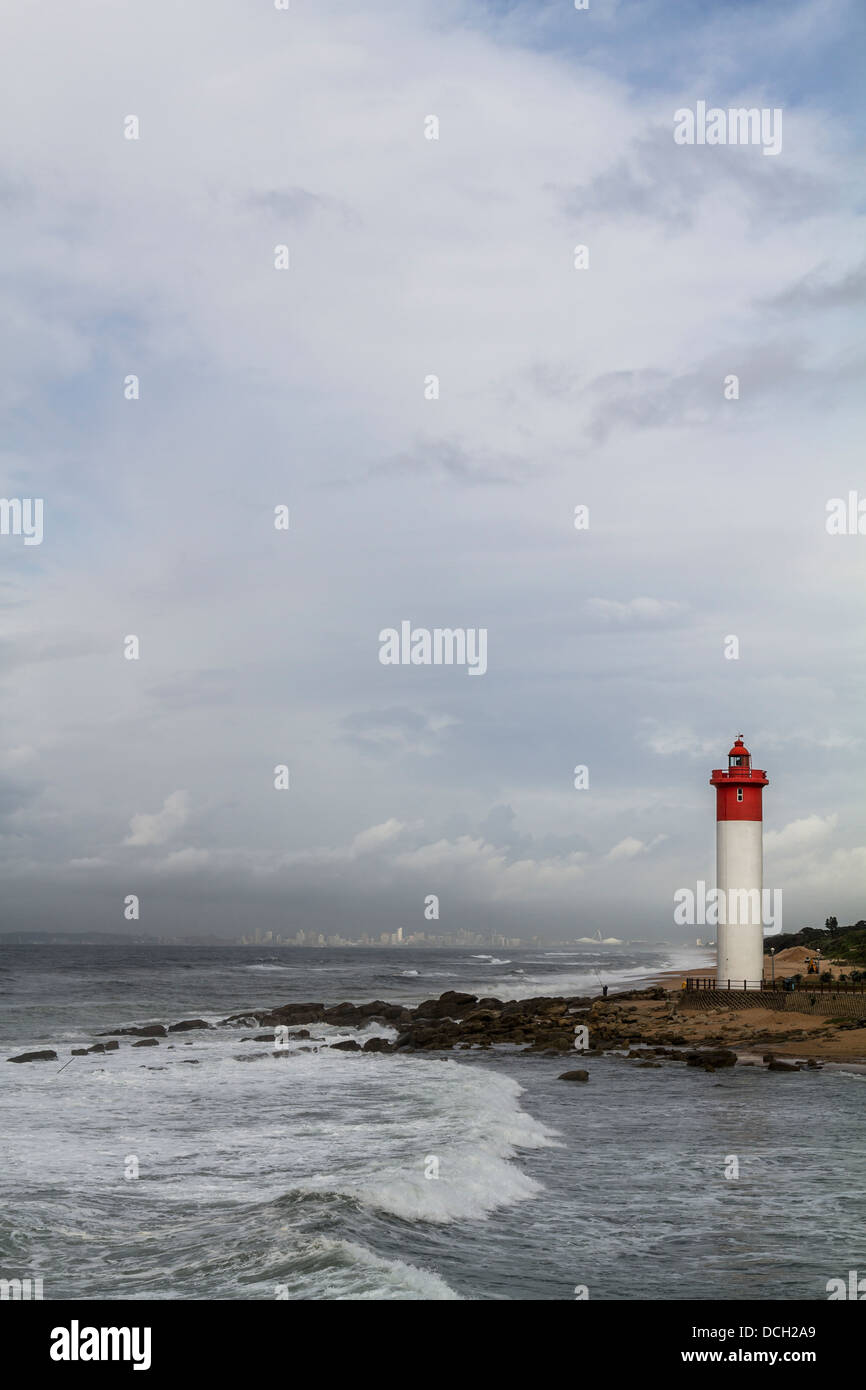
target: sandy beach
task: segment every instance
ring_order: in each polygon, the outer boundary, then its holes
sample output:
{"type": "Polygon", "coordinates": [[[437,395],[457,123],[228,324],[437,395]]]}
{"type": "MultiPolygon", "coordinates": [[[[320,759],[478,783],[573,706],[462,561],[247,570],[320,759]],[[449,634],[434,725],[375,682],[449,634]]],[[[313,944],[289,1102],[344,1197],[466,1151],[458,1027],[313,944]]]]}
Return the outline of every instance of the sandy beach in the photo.
{"type": "MultiPolygon", "coordinates": [[[[629,1002],[629,1009],[636,1011],[644,1041],[653,1042],[653,1032],[670,1030],[672,1018],[687,1043],[697,1046],[723,1046],[735,1050],[743,1063],[760,1062],[769,1052],[781,1058],[851,1063],[866,1062],[866,1023],[857,1027],[857,1019],[759,1008],[696,1010],[679,1007],[679,996],[686,978],[715,979],[715,952],[709,951],[693,966],[648,976],[647,985],[662,985],[669,993],[666,1005],[637,1000],[629,1002]]],[[[764,958],[764,978],[780,980],[799,973],[806,983],[819,977],[807,975],[807,961],[817,953],[798,946],[764,958]]],[[[830,971],[834,979],[850,971],[850,965],[821,960],[821,974],[830,971]]],[[[866,995],[863,996],[863,1016],[866,1020],[866,995]]]]}

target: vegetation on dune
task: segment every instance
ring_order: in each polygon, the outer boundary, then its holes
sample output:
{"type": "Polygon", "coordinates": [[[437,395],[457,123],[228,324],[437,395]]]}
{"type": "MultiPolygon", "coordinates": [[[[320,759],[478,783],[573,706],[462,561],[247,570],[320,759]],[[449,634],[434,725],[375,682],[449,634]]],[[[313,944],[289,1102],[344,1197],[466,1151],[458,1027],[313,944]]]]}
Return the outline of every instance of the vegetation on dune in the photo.
{"type": "Polygon", "coordinates": [[[765,940],[765,951],[772,947],[776,953],[795,947],[803,947],[809,949],[820,949],[824,959],[847,963],[856,966],[866,966],[866,921],[862,920],[853,925],[839,927],[836,917],[828,917],[823,927],[807,927],[796,933],[781,934],[765,940]]]}

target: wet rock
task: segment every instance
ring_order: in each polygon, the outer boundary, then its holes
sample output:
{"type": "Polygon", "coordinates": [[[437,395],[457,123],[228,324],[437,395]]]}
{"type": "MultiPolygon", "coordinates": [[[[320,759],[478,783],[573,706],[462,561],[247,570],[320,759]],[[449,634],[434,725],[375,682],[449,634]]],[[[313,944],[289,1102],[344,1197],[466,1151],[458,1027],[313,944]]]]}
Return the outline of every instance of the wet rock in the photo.
{"type": "Polygon", "coordinates": [[[778,1072],[794,1072],[800,1070],[800,1065],[796,1063],[786,1062],[774,1059],[770,1061],[767,1067],[767,1071],[778,1072]]]}
{"type": "Polygon", "coordinates": [[[211,1025],[201,1019],[195,1019],[191,1020],[186,1020],[170,1025],[168,1031],[173,1032],[187,1031],[195,1029],[208,1029],[211,1025]]]}
{"type": "Polygon", "coordinates": [[[9,1062],[21,1063],[25,1062],[47,1060],[57,1060],[57,1052],[48,1049],[30,1052],[7,1058],[9,1062]]]}
{"type": "Polygon", "coordinates": [[[690,1066],[699,1066],[717,1068],[721,1067],[734,1066],[737,1059],[736,1054],[733,1050],[722,1048],[716,1049],[707,1049],[692,1051],[685,1054],[686,1063],[690,1066]]]}
{"type": "Polygon", "coordinates": [[[638,1064],[636,1069],[662,1069],[661,1063],[652,1061],[640,1061],[638,1064]]]}
{"type": "Polygon", "coordinates": [[[96,1035],[100,1037],[115,1036],[158,1037],[166,1036],[167,1030],[164,1024],[150,1024],[145,1026],[114,1029],[96,1035]]]}
{"type": "Polygon", "coordinates": [[[392,1043],[386,1039],[379,1037],[372,1037],[365,1042],[363,1047],[363,1051],[381,1053],[393,1051],[392,1043]]]}
{"type": "Polygon", "coordinates": [[[148,1037],[140,1039],[131,1045],[134,1047],[159,1046],[159,1042],[157,1038],[153,1037],[148,1037]]]}
{"type": "Polygon", "coordinates": [[[462,1017],[467,1011],[478,1003],[477,997],[473,995],[454,991],[447,991],[437,999],[428,999],[419,1004],[415,1010],[415,1017],[436,1019],[457,1018],[462,1017]]]}
{"type": "Polygon", "coordinates": [[[330,1045],[331,1049],[346,1051],[362,1051],[360,1044],[354,1040],[344,1040],[330,1045]]]}
{"type": "MultiPolygon", "coordinates": [[[[251,1036],[246,1036],[241,1038],[241,1042],[253,1041],[260,1042],[268,1042],[273,1043],[275,1040],[275,1035],[273,1029],[270,1032],[258,1034],[251,1036]]],[[[305,1036],[309,1037],[308,1031],[305,1036]]]]}
{"type": "Polygon", "coordinates": [[[541,1030],[536,1035],[534,1047],[539,1050],[550,1050],[557,1052],[574,1050],[574,1035],[569,1033],[551,1030],[541,1030]]]}
{"type": "Polygon", "coordinates": [[[87,1055],[88,1048],[74,1048],[70,1050],[72,1056],[78,1056],[87,1055]]]}
{"type": "Polygon", "coordinates": [[[580,1082],[588,1082],[589,1078],[589,1072],[584,1069],[576,1069],[565,1072],[559,1075],[558,1079],[580,1082]]]}
{"type": "Polygon", "coordinates": [[[235,1014],[221,1020],[222,1025],[230,1026],[259,1027],[282,1025],[302,1025],[324,1021],[325,1011],[324,1005],[318,1002],[310,1003],[305,1002],[285,1005],[273,1010],[258,1010],[235,1014]]]}

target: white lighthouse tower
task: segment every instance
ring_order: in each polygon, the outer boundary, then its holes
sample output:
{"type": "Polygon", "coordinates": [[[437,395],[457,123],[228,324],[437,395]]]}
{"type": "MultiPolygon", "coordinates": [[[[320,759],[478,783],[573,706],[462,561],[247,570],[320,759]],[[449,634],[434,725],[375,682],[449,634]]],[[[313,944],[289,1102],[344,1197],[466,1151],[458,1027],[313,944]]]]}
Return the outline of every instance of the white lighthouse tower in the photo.
{"type": "Polygon", "coordinates": [[[717,934],[717,988],[759,988],[763,973],[763,933],[762,910],[763,869],[762,822],[762,790],[768,783],[766,772],[751,767],[751,756],[739,734],[728,756],[728,768],[714,770],[710,782],[717,790],[717,862],[716,887],[721,890],[717,934]]]}

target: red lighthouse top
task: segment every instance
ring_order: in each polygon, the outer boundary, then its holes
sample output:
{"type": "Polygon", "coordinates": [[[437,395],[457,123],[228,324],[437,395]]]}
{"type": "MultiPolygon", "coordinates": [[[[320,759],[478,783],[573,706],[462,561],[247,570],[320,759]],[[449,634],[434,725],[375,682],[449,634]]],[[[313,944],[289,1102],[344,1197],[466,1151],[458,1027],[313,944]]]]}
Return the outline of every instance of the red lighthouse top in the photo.
{"type": "Polygon", "coordinates": [[[750,753],[739,734],[728,754],[728,769],[714,769],[709,783],[717,788],[717,820],[761,820],[762,789],[769,781],[765,771],[752,768],[750,753]]]}

